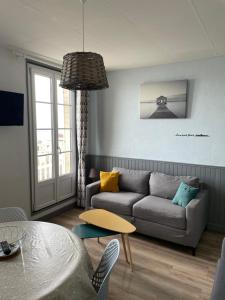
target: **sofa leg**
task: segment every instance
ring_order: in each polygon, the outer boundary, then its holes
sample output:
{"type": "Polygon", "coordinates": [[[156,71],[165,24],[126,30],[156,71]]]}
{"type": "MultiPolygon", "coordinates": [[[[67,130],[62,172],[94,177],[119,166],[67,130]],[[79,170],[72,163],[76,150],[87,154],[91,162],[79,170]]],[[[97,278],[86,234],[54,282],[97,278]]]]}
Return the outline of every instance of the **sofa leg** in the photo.
{"type": "Polygon", "coordinates": [[[196,256],[196,248],[192,247],[192,256],[196,256]]]}

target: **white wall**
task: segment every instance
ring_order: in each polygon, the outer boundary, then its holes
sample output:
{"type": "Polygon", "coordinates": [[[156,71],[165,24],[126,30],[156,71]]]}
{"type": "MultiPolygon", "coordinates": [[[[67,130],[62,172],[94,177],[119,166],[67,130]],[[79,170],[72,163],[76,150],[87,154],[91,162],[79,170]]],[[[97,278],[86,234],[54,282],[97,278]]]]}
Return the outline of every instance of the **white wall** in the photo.
{"type": "MultiPolygon", "coordinates": [[[[26,90],[26,66],[25,59],[21,57],[17,58],[8,50],[0,47],[0,90],[12,91],[25,94],[24,103],[24,126],[6,126],[4,127],[0,126],[0,207],[17,206],[24,208],[29,218],[31,214],[30,174],[29,167],[29,150],[28,127],[28,116],[26,90]]],[[[32,219],[36,219],[72,204],[75,202],[75,198],[63,202],[46,210],[39,212],[32,216],[32,219]]]]}
{"type": "MultiPolygon", "coordinates": [[[[24,108],[25,106],[24,115],[24,126],[10,126],[4,127],[0,126],[0,207],[11,206],[19,206],[25,209],[28,215],[30,215],[30,196],[29,173],[29,159],[28,136],[27,108],[26,89],[26,80],[25,63],[24,59],[18,59],[8,51],[0,48],[0,90],[12,91],[13,92],[24,93],[25,95],[24,108]]],[[[1,103],[0,108],[1,110],[1,103]]]]}
{"type": "Polygon", "coordinates": [[[90,120],[89,125],[89,154],[103,155],[147,159],[208,165],[225,166],[225,57],[221,57],[204,60],[128,70],[108,72],[108,77],[110,88],[106,90],[92,93],[90,98],[89,109],[90,120]],[[140,84],[145,82],[156,81],[176,80],[177,79],[189,79],[188,119],[158,119],[139,120],[139,104],[140,84]],[[176,133],[210,134],[210,138],[182,137],[175,137],[176,133]]]}

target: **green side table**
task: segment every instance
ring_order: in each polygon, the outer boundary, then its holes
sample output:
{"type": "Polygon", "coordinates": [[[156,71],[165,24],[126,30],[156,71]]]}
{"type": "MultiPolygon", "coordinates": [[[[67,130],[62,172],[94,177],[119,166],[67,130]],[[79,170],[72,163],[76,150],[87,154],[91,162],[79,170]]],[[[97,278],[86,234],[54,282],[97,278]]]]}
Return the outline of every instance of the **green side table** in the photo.
{"type": "Polygon", "coordinates": [[[118,232],[112,231],[102,228],[89,224],[77,224],[79,225],[75,225],[72,229],[72,232],[79,236],[82,239],[94,238],[98,238],[98,242],[100,237],[104,237],[118,234],[118,232]]]}

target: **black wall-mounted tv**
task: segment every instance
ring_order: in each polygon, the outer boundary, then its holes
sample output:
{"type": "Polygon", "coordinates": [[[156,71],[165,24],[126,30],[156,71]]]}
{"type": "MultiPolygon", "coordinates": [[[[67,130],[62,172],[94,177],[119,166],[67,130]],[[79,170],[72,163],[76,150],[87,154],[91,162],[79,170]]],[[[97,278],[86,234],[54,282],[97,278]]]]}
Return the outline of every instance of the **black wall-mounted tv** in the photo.
{"type": "Polygon", "coordinates": [[[23,125],[24,111],[24,94],[17,93],[4,91],[0,91],[0,126],[21,126],[23,125]]]}

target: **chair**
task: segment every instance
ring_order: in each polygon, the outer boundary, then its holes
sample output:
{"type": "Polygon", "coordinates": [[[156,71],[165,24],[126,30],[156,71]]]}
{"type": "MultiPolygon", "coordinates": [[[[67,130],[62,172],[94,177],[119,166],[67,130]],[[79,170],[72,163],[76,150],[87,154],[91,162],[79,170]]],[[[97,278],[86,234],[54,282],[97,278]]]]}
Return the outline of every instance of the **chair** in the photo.
{"type": "Polygon", "coordinates": [[[116,239],[112,239],[106,247],[100,262],[92,278],[92,284],[94,287],[97,293],[97,300],[107,300],[108,296],[108,285],[111,272],[119,256],[120,249],[120,245],[118,240],[116,239]]]}
{"type": "Polygon", "coordinates": [[[28,219],[25,212],[22,208],[16,207],[7,207],[5,208],[0,208],[0,223],[16,221],[27,221],[28,219]]]}

